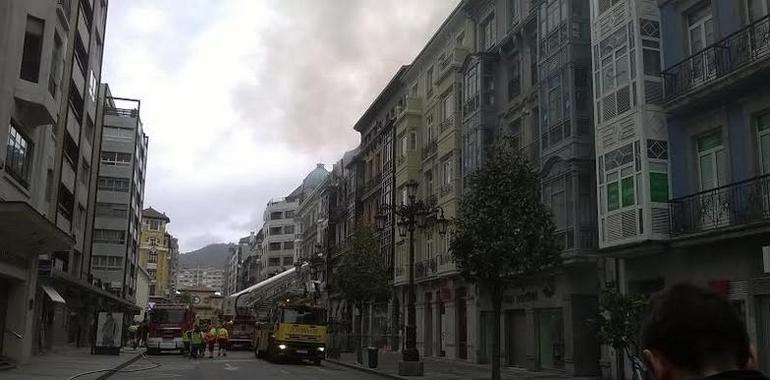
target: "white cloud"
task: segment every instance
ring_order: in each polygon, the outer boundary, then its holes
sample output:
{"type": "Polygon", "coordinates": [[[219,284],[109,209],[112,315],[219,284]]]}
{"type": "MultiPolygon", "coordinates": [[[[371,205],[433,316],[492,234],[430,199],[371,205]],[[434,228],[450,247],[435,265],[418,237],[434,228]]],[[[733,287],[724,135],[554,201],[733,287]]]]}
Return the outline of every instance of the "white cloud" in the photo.
{"type": "Polygon", "coordinates": [[[260,227],[263,207],[269,198],[281,196],[293,189],[319,158],[330,164],[338,159],[346,149],[354,147],[358,139],[352,125],[401,64],[410,62],[455,5],[457,0],[388,1],[368,0],[330,0],[322,1],[272,0],[171,0],[163,1],[111,1],[105,50],[104,81],[109,83],[115,96],[141,98],[142,117],[150,142],[145,205],[164,211],[172,218],[171,231],[179,237],[183,252],[215,241],[232,241],[260,227]]]}

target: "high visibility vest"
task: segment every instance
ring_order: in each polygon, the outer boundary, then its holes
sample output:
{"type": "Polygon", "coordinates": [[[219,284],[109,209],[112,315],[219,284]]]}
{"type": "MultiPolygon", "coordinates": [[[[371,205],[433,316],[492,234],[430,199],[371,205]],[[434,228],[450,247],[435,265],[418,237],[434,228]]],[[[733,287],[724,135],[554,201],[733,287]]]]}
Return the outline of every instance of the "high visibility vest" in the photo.
{"type": "Polygon", "coordinates": [[[213,327],[212,327],[207,335],[208,335],[209,340],[216,340],[217,338],[217,328],[213,327]]]}
{"type": "Polygon", "coordinates": [[[219,339],[225,339],[229,337],[228,331],[226,328],[222,327],[223,328],[219,328],[217,332],[217,335],[219,339]]]}
{"type": "Polygon", "coordinates": [[[203,340],[202,334],[203,333],[194,331],[190,333],[190,339],[192,344],[201,344],[203,340]]]}
{"type": "Polygon", "coordinates": [[[189,329],[188,331],[184,331],[182,334],[182,341],[185,342],[189,342],[190,340],[190,336],[191,332],[189,329]]]}

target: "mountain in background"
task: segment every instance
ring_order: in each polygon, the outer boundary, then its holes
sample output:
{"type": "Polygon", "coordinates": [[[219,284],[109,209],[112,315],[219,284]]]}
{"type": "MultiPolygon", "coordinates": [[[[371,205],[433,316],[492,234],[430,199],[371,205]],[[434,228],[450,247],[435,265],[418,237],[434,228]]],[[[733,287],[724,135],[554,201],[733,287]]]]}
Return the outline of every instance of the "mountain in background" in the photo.
{"type": "Polygon", "coordinates": [[[179,255],[179,260],[180,268],[211,267],[224,268],[230,253],[230,247],[235,245],[231,243],[217,243],[215,244],[210,244],[201,248],[200,249],[179,255]]]}

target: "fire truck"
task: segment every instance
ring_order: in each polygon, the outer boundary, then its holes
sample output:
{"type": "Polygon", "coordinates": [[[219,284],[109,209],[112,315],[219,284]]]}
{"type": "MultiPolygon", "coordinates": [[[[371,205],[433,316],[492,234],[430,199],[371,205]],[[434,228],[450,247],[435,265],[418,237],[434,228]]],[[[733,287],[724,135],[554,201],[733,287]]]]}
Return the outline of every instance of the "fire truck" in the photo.
{"type": "Polygon", "coordinates": [[[156,354],[166,350],[179,350],[181,354],[183,348],[182,335],[183,332],[192,328],[195,318],[194,312],[188,305],[182,304],[155,304],[147,311],[147,334],[146,343],[148,354],[156,354]]]}
{"type": "Polygon", "coordinates": [[[285,358],[306,359],[318,364],[325,358],[326,329],[325,322],[325,309],[317,303],[315,291],[302,282],[302,271],[307,269],[307,264],[287,270],[230,296],[225,301],[225,310],[232,309],[238,319],[256,321],[252,346],[256,357],[274,360],[285,358]]]}

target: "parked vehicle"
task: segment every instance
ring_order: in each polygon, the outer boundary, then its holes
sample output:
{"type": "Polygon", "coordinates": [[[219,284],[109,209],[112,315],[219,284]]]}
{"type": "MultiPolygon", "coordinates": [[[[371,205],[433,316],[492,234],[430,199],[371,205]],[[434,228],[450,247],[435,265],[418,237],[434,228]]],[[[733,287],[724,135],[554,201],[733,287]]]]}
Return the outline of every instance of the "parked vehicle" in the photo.
{"type": "Polygon", "coordinates": [[[155,354],[165,350],[177,350],[181,353],[184,347],[182,339],[182,332],[191,329],[195,319],[194,313],[188,305],[180,304],[155,304],[147,313],[147,332],[146,345],[148,353],[155,354]]]}

